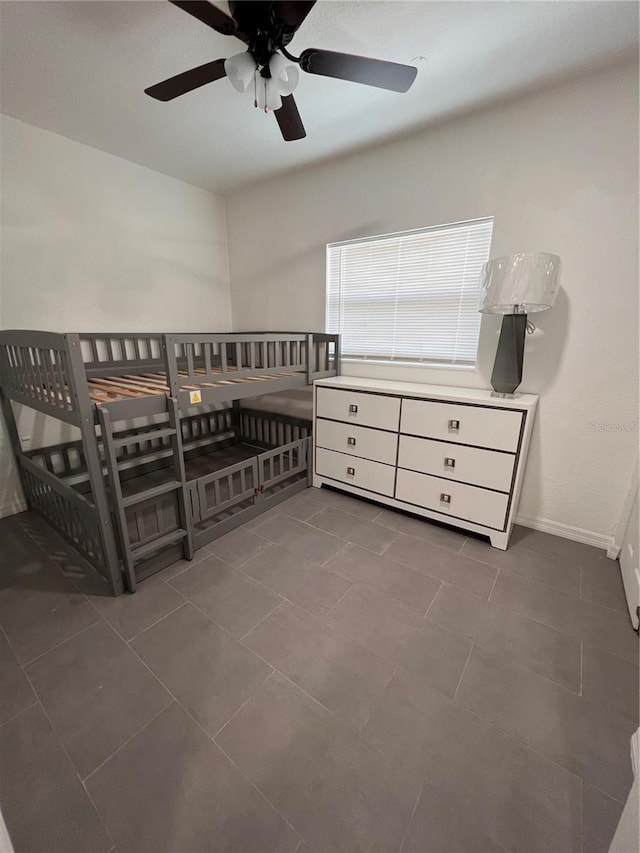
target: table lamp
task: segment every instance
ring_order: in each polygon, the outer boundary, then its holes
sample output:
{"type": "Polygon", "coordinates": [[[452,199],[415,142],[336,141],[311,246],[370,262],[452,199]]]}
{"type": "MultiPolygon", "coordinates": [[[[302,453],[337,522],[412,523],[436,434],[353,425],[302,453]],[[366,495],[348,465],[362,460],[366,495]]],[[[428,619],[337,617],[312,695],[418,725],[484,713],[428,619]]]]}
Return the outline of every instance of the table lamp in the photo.
{"type": "Polygon", "coordinates": [[[528,314],[549,309],[553,306],[557,294],[560,265],[560,256],[544,253],[520,253],[490,260],[483,266],[479,312],[503,315],[501,330],[491,380],[493,396],[512,397],[522,380],[522,373],[525,333],[535,328],[528,320],[528,314]]]}

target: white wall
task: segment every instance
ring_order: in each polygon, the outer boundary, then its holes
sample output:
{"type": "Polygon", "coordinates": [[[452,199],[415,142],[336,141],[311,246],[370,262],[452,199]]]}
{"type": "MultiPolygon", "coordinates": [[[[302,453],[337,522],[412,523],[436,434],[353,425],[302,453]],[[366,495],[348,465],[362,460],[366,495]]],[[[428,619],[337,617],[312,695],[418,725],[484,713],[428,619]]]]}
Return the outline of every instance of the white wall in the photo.
{"type": "MultiPolygon", "coordinates": [[[[8,117],[0,117],[1,193],[0,328],[26,328],[56,331],[229,331],[231,322],[224,200],[209,192],[8,117]]],[[[0,517],[23,507],[4,428],[0,430],[0,517]]],[[[34,443],[53,438],[50,420],[39,415],[32,419],[24,409],[20,413],[20,431],[34,443]]]]}
{"type": "MultiPolygon", "coordinates": [[[[637,65],[626,64],[348,157],[233,193],[226,199],[234,329],[324,329],[325,243],[490,215],[495,215],[492,257],[518,251],[545,251],[560,254],[563,265],[562,288],[553,311],[532,317],[539,329],[527,342],[523,391],[542,395],[520,508],[523,521],[606,547],[621,512],[639,435],[634,430],[596,431],[592,424],[638,424],[638,80],[637,65]]],[[[477,372],[343,364],[344,373],[488,388],[499,325],[497,318],[483,318],[477,372]]]]}

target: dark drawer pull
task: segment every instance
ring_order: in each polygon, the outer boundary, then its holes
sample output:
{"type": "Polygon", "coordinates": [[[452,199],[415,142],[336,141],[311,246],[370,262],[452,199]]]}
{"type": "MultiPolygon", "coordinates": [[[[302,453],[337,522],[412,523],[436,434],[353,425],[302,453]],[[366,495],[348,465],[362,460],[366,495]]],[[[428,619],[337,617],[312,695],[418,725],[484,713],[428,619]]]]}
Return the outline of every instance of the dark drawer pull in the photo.
{"type": "Polygon", "coordinates": [[[348,437],[347,441],[348,445],[354,446],[356,445],[356,441],[355,437],[348,437]]]}
{"type": "Polygon", "coordinates": [[[355,404],[350,404],[349,407],[349,413],[357,413],[358,411],[358,406],[355,404]]]}
{"type": "Polygon", "coordinates": [[[455,467],[455,459],[453,458],[445,457],[444,462],[445,467],[452,469],[456,468],[455,467]]]}
{"type": "Polygon", "coordinates": [[[453,419],[448,421],[448,428],[451,430],[459,430],[460,426],[460,421],[458,420],[453,419]]]}
{"type": "Polygon", "coordinates": [[[443,503],[450,504],[451,502],[451,495],[445,493],[441,493],[440,496],[440,501],[443,503]]]}
{"type": "Polygon", "coordinates": [[[347,467],[346,471],[348,476],[354,476],[355,474],[355,468],[351,467],[347,467]]]}

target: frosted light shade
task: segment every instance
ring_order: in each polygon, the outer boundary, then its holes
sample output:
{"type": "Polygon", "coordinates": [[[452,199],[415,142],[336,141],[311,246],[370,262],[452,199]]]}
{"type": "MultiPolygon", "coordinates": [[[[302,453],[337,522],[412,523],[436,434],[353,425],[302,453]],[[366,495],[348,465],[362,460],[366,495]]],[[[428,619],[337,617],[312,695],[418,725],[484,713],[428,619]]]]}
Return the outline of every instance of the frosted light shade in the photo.
{"type": "Polygon", "coordinates": [[[225,60],[224,65],[225,73],[230,82],[237,91],[244,93],[252,82],[257,68],[256,63],[253,57],[249,52],[245,52],[233,56],[225,60]]]}
{"type": "Polygon", "coordinates": [[[560,256],[544,253],[520,253],[490,260],[483,266],[479,312],[505,315],[531,313],[547,310],[553,306],[558,291],[560,264],[560,256]]]}
{"type": "Polygon", "coordinates": [[[281,109],[282,103],[281,96],[278,88],[278,84],[276,79],[272,77],[266,78],[259,76],[257,79],[257,97],[258,107],[262,109],[273,110],[281,109]]]}
{"type": "Polygon", "coordinates": [[[274,53],[269,63],[269,68],[272,78],[276,80],[278,90],[281,95],[290,95],[295,89],[298,83],[299,77],[299,70],[297,66],[286,60],[284,56],[278,53],[274,53]]]}

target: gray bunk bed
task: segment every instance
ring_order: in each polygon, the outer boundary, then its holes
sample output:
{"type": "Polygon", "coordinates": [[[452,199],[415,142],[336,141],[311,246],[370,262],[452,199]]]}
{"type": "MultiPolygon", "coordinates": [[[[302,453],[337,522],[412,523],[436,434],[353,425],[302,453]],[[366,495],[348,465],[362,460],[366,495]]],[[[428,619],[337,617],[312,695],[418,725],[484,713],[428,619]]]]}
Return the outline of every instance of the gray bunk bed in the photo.
{"type": "Polygon", "coordinates": [[[135,591],[137,582],[181,558],[191,559],[195,550],[304,488],[310,483],[311,417],[302,389],[314,380],[339,373],[339,336],[318,333],[158,334],[70,334],[17,330],[0,332],[0,401],[27,503],[70,542],[110,584],[114,594],[135,591]],[[76,438],[42,447],[23,449],[16,424],[16,403],[71,425],[76,438]]]}

